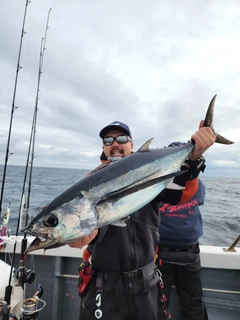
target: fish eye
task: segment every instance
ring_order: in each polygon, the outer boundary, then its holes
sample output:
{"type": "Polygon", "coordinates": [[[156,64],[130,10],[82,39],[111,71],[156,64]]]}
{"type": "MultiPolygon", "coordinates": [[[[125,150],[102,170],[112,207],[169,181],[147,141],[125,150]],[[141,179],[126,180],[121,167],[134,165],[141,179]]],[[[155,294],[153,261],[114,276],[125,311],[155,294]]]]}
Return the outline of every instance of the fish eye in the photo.
{"type": "Polygon", "coordinates": [[[47,227],[51,226],[52,227],[57,225],[58,224],[58,220],[56,216],[52,214],[49,214],[45,216],[43,220],[43,224],[47,227]]]}

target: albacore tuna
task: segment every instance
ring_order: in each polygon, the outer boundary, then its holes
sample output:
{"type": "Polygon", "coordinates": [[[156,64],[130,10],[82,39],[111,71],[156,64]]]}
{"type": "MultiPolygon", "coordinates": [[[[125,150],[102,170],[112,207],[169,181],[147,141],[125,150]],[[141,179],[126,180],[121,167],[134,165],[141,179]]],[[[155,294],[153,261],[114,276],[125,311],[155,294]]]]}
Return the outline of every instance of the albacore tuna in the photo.
{"type": "MultiPolygon", "coordinates": [[[[45,207],[40,213],[35,216],[27,227],[21,231],[37,237],[27,249],[26,253],[42,248],[45,249],[57,247],[74,241],[90,234],[93,230],[108,224],[114,223],[128,216],[148,203],[152,200],[165,188],[167,188],[172,179],[176,176],[182,173],[180,169],[185,160],[191,153],[195,145],[191,142],[172,148],[150,149],[151,138],[136,152],[128,156],[104,166],[94,171],[89,175],[85,177],[58,196],[45,207]]],[[[214,107],[216,96],[214,96],[209,106],[206,116],[204,125],[212,128],[212,122],[214,107]]],[[[216,133],[216,142],[227,144],[233,143],[216,133]]]]}

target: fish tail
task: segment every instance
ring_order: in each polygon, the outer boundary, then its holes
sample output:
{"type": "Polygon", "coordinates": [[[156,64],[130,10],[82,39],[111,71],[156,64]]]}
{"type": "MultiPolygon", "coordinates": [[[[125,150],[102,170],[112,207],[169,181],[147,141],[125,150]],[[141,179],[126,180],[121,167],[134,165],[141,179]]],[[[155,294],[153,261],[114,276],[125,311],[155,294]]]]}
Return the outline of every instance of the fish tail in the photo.
{"type": "Polygon", "coordinates": [[[231,144],[235,143],[215,132],[215,131],[213,128],[213,120],[214,110],[215,102],[217,95],[215,95],[210,102],[208,109],[206,113],[205,119],[204,122],[204,126],[206,127],[210,127],[213,131],[216,137],[215,143],[216,142],[222,144],[231,144]]]}

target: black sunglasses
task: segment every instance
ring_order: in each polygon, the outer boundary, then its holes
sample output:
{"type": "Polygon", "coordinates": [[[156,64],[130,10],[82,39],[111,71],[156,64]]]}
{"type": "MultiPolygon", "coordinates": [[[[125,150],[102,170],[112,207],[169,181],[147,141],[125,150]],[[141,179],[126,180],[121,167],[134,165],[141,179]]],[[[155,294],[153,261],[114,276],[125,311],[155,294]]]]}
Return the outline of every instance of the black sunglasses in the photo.
{"type": "Polygon", "coordinates": [[[103,145],[105,146],[109,146],[113,144],[115,140],[118,144],[127,144],[125,143],[133,141],[128,137],[123,135],[122,135],[120,135],[116,137],[112,137],[110,136],[103,139],[103,145]]]}

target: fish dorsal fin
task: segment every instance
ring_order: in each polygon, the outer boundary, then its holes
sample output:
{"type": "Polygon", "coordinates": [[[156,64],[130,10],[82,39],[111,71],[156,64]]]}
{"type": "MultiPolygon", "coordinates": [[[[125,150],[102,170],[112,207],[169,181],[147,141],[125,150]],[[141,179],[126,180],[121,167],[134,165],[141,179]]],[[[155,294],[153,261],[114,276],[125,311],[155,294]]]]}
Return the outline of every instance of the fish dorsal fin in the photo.
{"type": "Polygon", "coordinates": [[[142,152],[149,151],[149,146],[151,143],[153,139],[152,137],[151,139],[150,139],[146,142],[139,148],[137,152],[142,152]]]}

